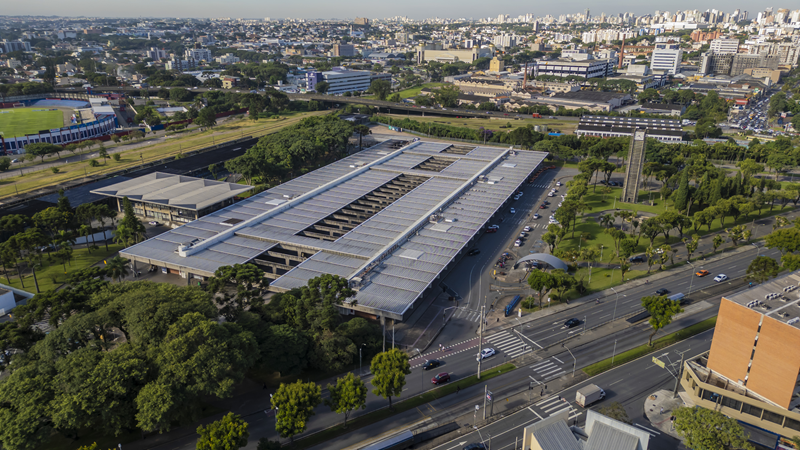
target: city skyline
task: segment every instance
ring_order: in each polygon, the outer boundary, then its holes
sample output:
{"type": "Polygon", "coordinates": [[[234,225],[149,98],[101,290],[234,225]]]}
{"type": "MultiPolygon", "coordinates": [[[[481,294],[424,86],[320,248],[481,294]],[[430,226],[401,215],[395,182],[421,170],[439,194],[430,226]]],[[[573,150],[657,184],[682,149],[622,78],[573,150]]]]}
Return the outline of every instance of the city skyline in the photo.
{"type": "MultiPolygon", "coordinates": [[[[233,4],[205,1],[177,1],[166,3],[153,0],[138,1],[135,11],[123,4],[91,2],[87,0],[80,0],[67,3],[45,0],[43,9],[40,3],[34,5],[17,2],[4,7],[5,16],[53,16],[76,17],[171,17],[204,18],[228,17],[239,18],[257,18],[346,19],[355,17],[384,18],[403,16],[416,20],[438,17],[452,19],[463,18],[476,20],[506,14],[514,17],[530,13],[539,16],[582,13],[588,8],[593,16],[604,13],[608,15],[629,12],[639,15],[651,14],[657,9],[673,12],[679,10],[706,10],[715,9],[729,12],[738,9],[752,11],[762,11],[766,6],[760,8],[744,1],[726,2],[706,2],[701,5],[688,0],[683,0],[657,5],[647,5],[629,0],[599,4],[587,0],[563,2],[556,5],[521,6],[518,2],[502,1],[488,4],[474,0],[468,0],[460,3],[457,9],[447,4],[433,4],[418,0],[405,1],[402,6],[382,2],[378,3],[359,0],[348,2],[346,10],[339,4],[314,0],[304,2],[302,9],[294,4],[266,5],[249,0],[241,1],[233,4]],[[40,14],[44,8],[48,15],[40,14]]],[[[783,7],[777,4],[774,9],[783,7]]]]}

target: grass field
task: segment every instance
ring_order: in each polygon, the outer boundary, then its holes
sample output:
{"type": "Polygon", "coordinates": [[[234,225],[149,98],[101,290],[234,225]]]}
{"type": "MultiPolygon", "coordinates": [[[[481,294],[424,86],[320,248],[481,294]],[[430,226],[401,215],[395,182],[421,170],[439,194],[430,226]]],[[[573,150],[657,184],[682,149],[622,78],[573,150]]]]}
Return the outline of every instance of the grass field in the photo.
{"type": "Polygon", "coordinates": [[[37,133],[42,130],[60,128],[64,126],[63,115],[62,111],[58,110],[50,110],[42,111],[47,107],[20,108],[0,110],[0,132],[5,137],[23,136],[27,134],[32,134],[37,133]]]}
{"type": "Polygon", "coordinates": [[[510,113],[506,116],[501,112],[494,112],[499,117],[490,119],[474,118],[462,118],[458,119],[454,118],[410,116],[392,114],[391,117],[400,119],[407,118],[420,122],[426,122],[437,123],[445,125],[475,129],[483,128],[500,131],[509,131],[521,127],[525,127],[529,125],[545,125],[550,129],[556,129],[564,133],[573,134],[578,124],[578,120],[572,121],[568,121],[552,119],[534,119],[530,118],[515,120],[516,113],[510,113]],[[500,129],[499,126],[511,124],[511,127],[500,129]]]}
{"type": "Polygon", "coordinates": [[[445,83],[432,82],[430,83],[426,83],[422,85],[415,87],[403,90],[398,92],[401,98],[405,99],[414,97],[418,96],[423,88],[428,88],[439,87],[445,85],[445,83]]]}

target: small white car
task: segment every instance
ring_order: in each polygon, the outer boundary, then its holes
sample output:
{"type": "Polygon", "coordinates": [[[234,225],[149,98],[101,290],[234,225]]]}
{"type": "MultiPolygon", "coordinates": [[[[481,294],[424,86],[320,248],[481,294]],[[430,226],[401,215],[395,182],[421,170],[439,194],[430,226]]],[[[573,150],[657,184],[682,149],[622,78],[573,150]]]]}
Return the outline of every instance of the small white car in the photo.
{"type": "MultiPolygon", "coordinates": [[[[529,232],[531,231],[531,227],[529,226],[525,226],[522,231],[529,232]]],[[[534,218],[538,218],[538,213],[536,213],[535,215],[536,217],[534,218]]]]}
{"type": "Polygon", "coordinates": [[[514,244],[515,247],[520,247],[522,244],[521,240],[519,239],[517,239],[514,244]]]}
{"type": "Polygon", "coordinates": [[[481,350],[476,359],[477,360],[481,360],[492,356],[496,353],[494,349],[492,348],[486,348],[482,350],[481,350]]]}
{"type": "Polygon", "coordinates": [[[727,280],[728,279],[727,275],[723,274],[720,274],[715,277],[714,276],[714,281],[717,282],[722,282],[727,280]]]}
{"type": "Polygon", "coordinates": [[[552,192],[551,192],[546,196],[550,197],[554,197],[556,195],[552,192]]]}
{"type": "MultiPolygon", "coordinates": [[[[534,221],[535,220],[540,218],[541,216],[537,213],[536,212],[533,216],[534,221]]],[[[525,227],[528,228],[530,227],[525,227]]]]}
{"type": "Polygon", "coordinates": [[[560,181],[556,183],[556,186],[560,186],[558,187],[562,186],[562,184],[560,181]]]}
{"type": "Polygon", "coordinates": [[[155,226],[157,226],[160,224],[156,221],[151,221],[150,220],[149,225],[155,226]]]}
{"type": "Polygon", "coordinates": [[[551,192],[558,192],[558,189],[557,188],[553,188],[552,187],[551,192]]]}
{"type": "Polygon", "coordinates": [[[511,214],[515,214],[516,210],[515,212],[515,208],[510,208],[510,212],[511,214]]]}
{"type": "Polygon", "coordinates": [[[558,225],[560,224],[556,219],[552,219],[552,217],[549,221],[550,224],[554,224],[558,225]]]}

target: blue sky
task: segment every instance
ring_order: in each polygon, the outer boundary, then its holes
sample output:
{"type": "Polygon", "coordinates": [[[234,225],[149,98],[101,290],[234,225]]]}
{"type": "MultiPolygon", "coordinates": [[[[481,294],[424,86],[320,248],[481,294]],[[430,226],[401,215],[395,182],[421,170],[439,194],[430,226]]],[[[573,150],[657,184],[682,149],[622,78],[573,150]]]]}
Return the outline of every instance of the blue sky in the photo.
{"type": "MultiPolygon", "coordinates": [[[[740,0],[711,2],[699,2],[688,0],[679,0],[668,2],[645,2],[629,0],[602,2],[587,0],[563,0],[556,2],[526,2],[503,0],[473,0],[441,1],[407,0],[401,2],[380,0],[350,0],[346,1],[316,0],[287,1],[283,0],[245,0],[231,1],[209,0],[138,0],[134,2],[83,0],[42,0],[31,2],[5,0],[0,15],[42,15],[122,17],[174,17],[323,18],[350,18],[358,16],[380,18],[398,15],[417,19],[429,17],[471,18],[494,17],[501,13],[515,16],[531,12],[537,16],[578,12],[590,8],[592,15],[632,12],[638,15],[652,13],[656,8],[672,11],[687,9],[698,9],[703,10],[715,8],[730,12],[737,8],[750,11],[752,18],[757,10],[754,4],[740,0]]],[[[776,9],[782,6],[792,8],[791,2],[785,5],[773,5],[776,9]]]]}

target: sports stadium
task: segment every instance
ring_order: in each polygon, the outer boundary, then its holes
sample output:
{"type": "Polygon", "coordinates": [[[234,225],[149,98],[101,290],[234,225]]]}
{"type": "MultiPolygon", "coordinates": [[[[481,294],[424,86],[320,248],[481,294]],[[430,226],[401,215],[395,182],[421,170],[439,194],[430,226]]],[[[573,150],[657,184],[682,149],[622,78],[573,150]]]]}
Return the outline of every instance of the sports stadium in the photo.
{"type": "Polygon", "coordinates": [[[17,154],[24,153],[24,146],[32,143],[44,142],[59,145],[63,145],[88,139],[92,139],[111,134],[118,126],[116,115],[107,96],[86,96],[86,99],[40,98],[14,102],[0,103],[0,146],[6,154],[17,154]]]}

